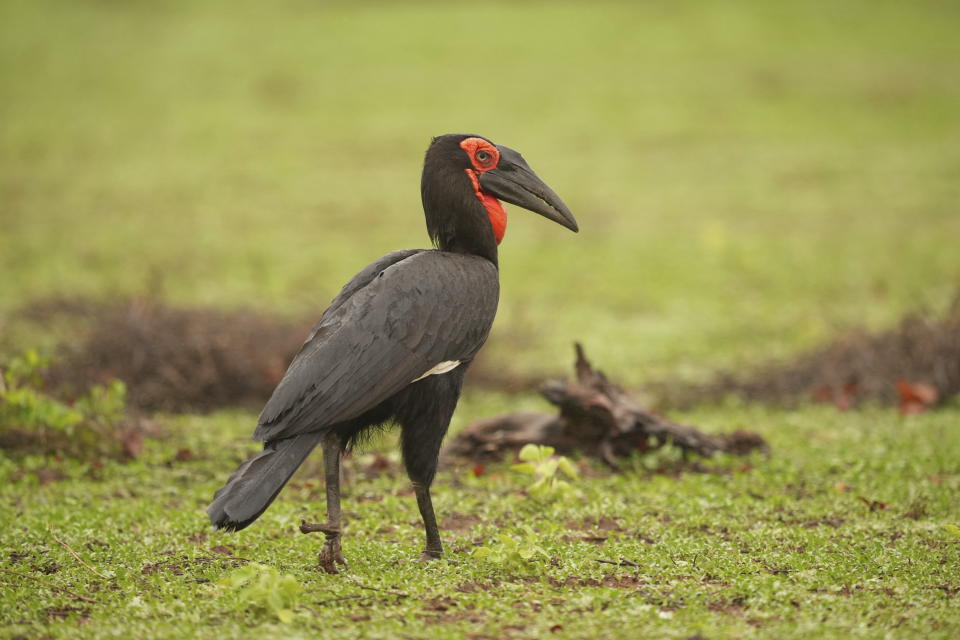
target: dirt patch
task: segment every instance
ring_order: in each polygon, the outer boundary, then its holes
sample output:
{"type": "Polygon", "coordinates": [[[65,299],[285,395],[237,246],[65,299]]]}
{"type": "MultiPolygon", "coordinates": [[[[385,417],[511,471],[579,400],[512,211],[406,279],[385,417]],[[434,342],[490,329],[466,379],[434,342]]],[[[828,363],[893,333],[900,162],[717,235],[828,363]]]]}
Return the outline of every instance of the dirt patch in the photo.
{"type": "Polygon", "coordinates": [[[625,530],[616,519],[605,516],[601,516],[599,519],[568,520],[565,524],[567,528],[580,531],[592,531],[596,530],[603,531],[623,531],[625,530]]]}
{"type": "Polygon", "coordinates": [[[434,598],[424,603],[424,609],[430,611],[445,612],[457,606],[457,602],[452,598],[448,596],[443,596],[434,598]]]}
{"type": "Polygon", "coordinates": [[[458,512],[454,512],[442,521],[441,530],[462,534],[469,532],[474,526],[483,522],[480,518],[464,514],[458,512]]]}
{"type": "Polygon", "coordinates": [[[710,611],[732,615],[742,615],[747,608],[745,598],[738,597],[731,600],[718,600],[710,603],[706,606],[710,611]]]}
{"type": "Polygon", "coordinates": [[[564,535],[562,539],[565,542],[585,542],[601,546],[606,542],[608,538],[604,536],[586,536],[582,535],[578,536],[564,535]]]}
{"type": "MultiPolygon", "coordinates": [[[[66,336],[47,378],[52,388],[61,388],[65,397],[76,397],[91,385],[118,378],[127,383],[130,406],[146,410],[202,411],[239,406],[258,408],[266,401],[319,314],[297,319],[249,310],[230,311],[171,305],[149,298],[113,301],[56,298],[38,301],[18,311],[15,319],[44,326],[66,336]]],[[[706,384],[651,383],[647,390],[660,399],[660,406],[683,407],[736,395],[751,401],[789,407],[808,400],[830,402],[845,410],[866,401],[898,406],[907,413],[942,403],[960,392],[960,295],[943,315],[911,314],[890,330],[877,332],[854,330],[823,346],[807,351],[788,361],[769,362],[744,373],[722,372],[706,384]]],[[[469,370],[469,388],[516,392],[537,388],[538,379],[512,376],[481,356],[469,370]]],[[[735,453],[757,448],[759,443],[735,434],[719,445],[735,453]]]]}
{"type": "Polygon", "coordinates": [[[59,621],[65,620],[75,615],[78,619],[85,619],[90,614],[90,609],[86,608],[66,606],[67,607],[48,607],[45,611],[49,619],[59,621]]]}
{"type": "MultiPolygon", "coordinates": [[[[48,375],[48,384],[67,398],[77,397],[94,384],[120,378],[127,386],[130,406],[148,411],[207,411],[225,407],[259,408],[265,403],[321,313],[297,319],[251,310],[228,311],[209,308],[170,305],[153,298],[111,301],[70,298],[51,298],[33,302],[17,312],[15,319],[47,328],[56,335],[65,334],[48,375]]],[[[501,370],[479,357],[470,370],[470,386],[510,392],[525,391],[537,383],[527,378],[505,376],[501,370]]]]}
{"type": "Polygon", "coordinates": [[[18,317],[40,324],[60,326],[66,321],[79,330],[61,345],[48,375],[48,383],[68,396],[81,394],[91,385],[116,378],[126,382],[130,405],[145,410],[183,411],[208,410],[228,406],[258,406],[264,403],[282,376],[288,363],[309,331],[311,322],[285,320],[275,316],[242,310],[230,312],[210,309],[170,306],[149,298],[129,301],[97,302],[70,300],[48,300],[35,303],[21,310],[18,317]]]}
{"type": "Polygon", "coordinates": [[[181,564],[174,562],[168,562],[164,563],[156,563],[144,565],[141,570],[141,574],[146,575],[150,575],[158,573],[170,573],[177,576],[183,575],[183,568],[181,564]]]}
{"type": "Polygon", "coordinates": [[[705,385],[679,385],[657,384],[652,389],[667,406],[680,407],[718,400],[728,395],[737,395],[749,401],[789,407],[810,400],[833,403],[840,409],[850,409],[866,401],[897,406],[905,413],[914,413],[941,403],[960,393],[960,294],[942,315],[909,314],[894,328],[881,332],[852,331],[823,346],[809,350],[788,361],[771,362],[755,368],[744,374],[722,373],[705,385]]]}
{"type": "Polygon", "coordinates": [[[459,584],[455,589],[456,591],[462,593],[473,593],[490,588],[490,585],[481,582],[473,581],[469,581],[459,584]]]}
{"type": "Polygon", "coordinates": [[[563,579],[549,578],[546,581],[555,588],[586,587],[603,587],[621,589],[635,589],[648,584],[636,576],[630,575],[608,575],[601,578],[585,578],[578,576],[570,576],[563,579]]]}

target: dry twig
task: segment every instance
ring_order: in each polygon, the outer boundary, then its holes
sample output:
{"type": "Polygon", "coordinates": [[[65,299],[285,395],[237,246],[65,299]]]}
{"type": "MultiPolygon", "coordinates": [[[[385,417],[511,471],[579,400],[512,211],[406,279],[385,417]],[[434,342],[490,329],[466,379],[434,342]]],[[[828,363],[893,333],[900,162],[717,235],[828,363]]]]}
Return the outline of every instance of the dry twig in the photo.
{"type": "Polygon", "coordinates": [[[621,557],[619,561],[614,561],[603,559],[596,559],[597,562],[619,566],[640,567],[641,565],[625,558],[621,557]]]}
{"type": "Polygon", "coordinates": [[[109,580],[109,578],[84,561],[77,553],[77,552],[61,539],[57,537],[57,535],[51,531],[51,534],[55,541],[67,549],[74,557],[74,558],[95,575],[105,580],[109,580]]]}

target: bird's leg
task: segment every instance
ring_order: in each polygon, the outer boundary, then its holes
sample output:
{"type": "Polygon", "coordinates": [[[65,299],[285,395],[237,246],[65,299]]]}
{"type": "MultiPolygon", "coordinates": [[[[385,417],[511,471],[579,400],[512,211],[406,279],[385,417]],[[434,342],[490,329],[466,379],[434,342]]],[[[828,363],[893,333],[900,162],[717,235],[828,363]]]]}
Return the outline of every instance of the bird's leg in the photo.
{"type": "Polygon", "coordinates": [[[429,485],[414,481],[412,484],[424,525],[426,536],[426,546],[420,557],[421,561],[439,559],[443,552],[441,539],[432,504],[429,485]]]}
{"type": "Polygon", "coordinates": [[[336,434],[329,434],[323,441],[323,451],[325,475],[327,522],[315,529],[324,532],[326,540],[319,556],[319,563],[326,572],[333,574],[338,573],[337,564],[347,566],[341,550],[341,538],[342,532],[341,523],[340,488],[340,462],[342,447],[340,439],[336,434]]]}
{"type": "Polygon", "coordinates": [[[430,491],[437,470],[440,448],[458,399],[466,366],[461,366],[446,374],[431,376],[418,383],[417,391],[410,400],[400,406],[397,417],[401,425],[401,445],[405,467],[415,493],[419,510],[423,521],[426,537],[426,545],[420,557],[421,561],[439,559],[442,555],[443,549],[430,491]]]}

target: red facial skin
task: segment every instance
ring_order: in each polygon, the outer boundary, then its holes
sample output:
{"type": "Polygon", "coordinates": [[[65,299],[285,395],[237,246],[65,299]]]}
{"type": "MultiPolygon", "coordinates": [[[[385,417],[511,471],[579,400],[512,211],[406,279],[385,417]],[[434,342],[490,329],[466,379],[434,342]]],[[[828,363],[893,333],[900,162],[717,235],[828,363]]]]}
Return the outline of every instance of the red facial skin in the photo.
{"type": "Polygon", "coordinates": [[[504,237],[507,221],[507,214],[499,201],[492,196],[483,192],[480,185],[479,175],[497,167],[500,158],[498,149],[489,142],[481,138],[474,138],[464,139],[460,144],[470,159],[473,169],[466,169],[465,171],[474,189],[475,194],[487,211],[496,240],[498,245],[504,237]],[[485,156],[480,152],[486,152],[486,157],[477,158],[478,154],[485,156]]]}

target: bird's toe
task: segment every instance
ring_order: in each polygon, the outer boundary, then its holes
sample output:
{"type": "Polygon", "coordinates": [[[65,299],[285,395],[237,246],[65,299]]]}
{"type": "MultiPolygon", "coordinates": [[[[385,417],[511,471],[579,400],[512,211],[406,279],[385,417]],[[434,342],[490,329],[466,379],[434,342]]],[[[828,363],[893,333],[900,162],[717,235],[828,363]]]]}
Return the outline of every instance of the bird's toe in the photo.
{"type": "Polygon", "coordinates": [[[347,562],[343,556],[338,544],[327,542],[323,547],[319,554],[318,558],[320,567],[326,572],[330,574],[335,574],[340,573],[337,564],[347,569],[347,562]]]}

